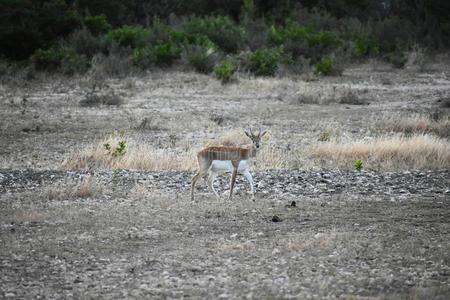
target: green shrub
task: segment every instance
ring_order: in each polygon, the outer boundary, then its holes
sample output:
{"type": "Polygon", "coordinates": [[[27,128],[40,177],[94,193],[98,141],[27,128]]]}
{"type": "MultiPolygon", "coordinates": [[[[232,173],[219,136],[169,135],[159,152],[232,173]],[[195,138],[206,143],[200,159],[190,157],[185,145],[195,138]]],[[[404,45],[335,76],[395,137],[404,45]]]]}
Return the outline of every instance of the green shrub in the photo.
{"type": "Polygon", "coordinates": [[[105,15],[98,15],[94,16],[88,16],[84,17],[83,22],[83,24],[92,34],[97,35],[105,33],[112,29],[112,26],[109,24],[105,15]]]}
{"type": "Polygon", "coordinates": [[[153,47],[148,46],[141,48],[137,48],[133,50],[133,63],[143,68],[147,68],[153,65],[171,65],[175,59],[180,58],[181,49],[173,43],[169,42],[163,44],[152,46],[153,47]]]}
{"type": "Polygon", "coordinates": [[[354,162],[355,169],[358,171],[361,171],[363,167],[363,165],[362,160],[358,159],[357,158],[354,162]]]}
{"type": "Polygon", "coordinates": [[[317,63],[314,66],[315,73],[319,75],[337,75],[341,72],[337,69],[335,57],[333,55],[329,55],[329,56],[324,57],[317,63]]]}
{"type": "Polygon", "coordinates": [[[183,27],[186,33],[192,35],[202,35],[207,37],[221,49],[226,52],[229,53],[237,52],[242,46],[244,41],[244,31],[227,16],[216,16],[218,17],[193,18],[185,24],[183,27]]]}
{"type": "Polygon", "coordinates": [[[111,30],[106,34],[106,38],[108,42],[115,42],[122,46],[129,46],[133,48],[146,46],[145,45],[150,35],[149,30],[138,26],[128,26],[126,25],[119,28],[111,30]]]}
{"type": "Polygon", "coordinates": [[[273,76],[278,69],[278,64],[280,60],[282,52],[279,48],[261,48],[252,53],[249,58],[250,60],[250,68],[253,73],[258,76],[273,76]]]}
{"type": "Polygon", "coordinates": [[[274,45],[283,45],[285,52],[290,54],[294,59],[299,56],[304,56],[315,60],[320,57],[343,45],[343,41],[339,38],[337,34],[331,31],[319,30],[311,26],[301,26],[298,24],[293,22],[289,22],[283,27],[272,26],[269,33],[269,41],[274,45]]]}
{"type": "Polygon", "coordinates": [[[375,39],[373,37],[365,36],[361,36],[354,39],[353,44],[354,50],[354,54],[357,56],[364,56],[369,55],[371,56],[379,54],[379,46],[375,39]]]}
{"type": "Polygon", "coordinates": [[[220,80],[223,83],[229,82],[232,78],[235,72],[236,72],[236,68],[232,61],[231,61],[227,59],[222,61],[214,67],[213,71],[216,78],[220,80]]]}
{"type": "Polygon", "coordinates": [[[320,45],[324,47],[335,47],[340,46],[342,42],[335,32],[328,31],[322,30],[318,30],[311,26],[301,26],[296,23],[292,22],[288,22],[284,27],[280,27],[272,26],[270,31],[269,38],[272,43],[276,45],[281,45],[290,40],[296,42],[306,41],[310,47],[320,45]]]}
{"type": "Polygon", "coordinates": [[[184,61],[185,61],[190,65],[197,71],[201,73],[210,73],[212,70],[215,64],[218,59],[219,55],[214,48],[198,45],[192,44],[188,44],[183,47],[183,51],[182,56],[184,61]]]}
{"type": "Polygon", "coordinates": [[[172,27],[166,24],[162,23],[159,19],[155,19],[152,23],[150,27],[147,28],[148,32],[148,43],[153,44],[162,44],[172,42],[178,43],[179,42],[175,40],[175,34],[173,33],[177,31],[172,27]]]}
{"type": "Polygon", "coordinates": [[[31,59],[34,66],[37,70],[41,70],[52,71],[59,70],[67,74],[71,74],[85,72],[89,67],[89,62],[85,55],[79,55],[73,48],[55,46],[48,49],[40,49],[36,50],[31,59]]]}
{"type": "Polygon", "coordinates": [[[180,58],[181,49],[176,45],[174,43],[168,42],[163,44],[157,45],[152,48],[155,56],[155,63],[161,65],[170,65],[174,62],[173,61],[179,58],[180,58]]]}
{"type": "Polygon", "coordinates": [[[112,147],[110,143],[105,143],[103,146],[105,150],[106,150],[108,154],[115,158],[122,156],[126,153],[126,146],[127,148],[126,141],[124,140],[120,140],[122,141],[119,141],[117,146],[116,147],[112,147]]]}

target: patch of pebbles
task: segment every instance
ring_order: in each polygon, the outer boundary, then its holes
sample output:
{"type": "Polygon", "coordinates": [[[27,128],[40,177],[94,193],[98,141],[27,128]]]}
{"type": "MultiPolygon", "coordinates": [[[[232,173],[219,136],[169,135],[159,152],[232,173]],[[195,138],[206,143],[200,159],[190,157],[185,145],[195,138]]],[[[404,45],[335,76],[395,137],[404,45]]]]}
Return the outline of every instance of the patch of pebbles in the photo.
{"type": "MultiPolygon", "coordinates": [[[[271,170],[253,173],[256,191],[261,194],[313,195],[347,193],[366,195],[405,195],[412,194],[432,196],[438,194],[450,195],[450,171],[410,171],[390,172],[335,170],[300,171],[294,170],[271,170]]],[[[170,171],[133,171],[129,170],[107,171],[73,171],[51,170],[38,171],[29,169],[23,170],[8,170],[2,169],[0,173],[0,193],[12,193],[25,190],[32,190],[45,185],[73,182],[80,182],[89,178],[93,178],[100,184],[114,188],[120,188],[134,186],[137,182],[151,188],[169,192],[189,190],[192,172],[170,171]]],[[[216,180],[216,185],[223,189],[227,189],[229,176],[225,175],[216,180]]],[[[245,180],[242,176],[238,176],[237,190],[248,189],[245,180]]],[[[204,181],[198,184],[198,188],[203,191],[208,190],[204,181]]]]}

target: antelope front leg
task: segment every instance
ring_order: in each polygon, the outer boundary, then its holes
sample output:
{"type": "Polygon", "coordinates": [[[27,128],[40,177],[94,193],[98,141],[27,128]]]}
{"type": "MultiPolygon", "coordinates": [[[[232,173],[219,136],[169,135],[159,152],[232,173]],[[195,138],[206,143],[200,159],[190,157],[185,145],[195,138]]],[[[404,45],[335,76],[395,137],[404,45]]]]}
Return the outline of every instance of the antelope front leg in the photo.
{"type": "Polygon", "coordinates": [[[255,196],[253,180],[251,173],[247,170],[242,174],[246,177],[246,178],[249,183],[251,191],[252,196],[252,200],[255,201],[255,196]]]}
{"type": "Polygon", "coordinates": [[[232,163],[233,167],[231,179],[230,184],[230,191],[229,200],[232,200],[232,195],[234,186],[237,173],[239,163],[238,161],[236,166],[235,163],[232,163]]]}

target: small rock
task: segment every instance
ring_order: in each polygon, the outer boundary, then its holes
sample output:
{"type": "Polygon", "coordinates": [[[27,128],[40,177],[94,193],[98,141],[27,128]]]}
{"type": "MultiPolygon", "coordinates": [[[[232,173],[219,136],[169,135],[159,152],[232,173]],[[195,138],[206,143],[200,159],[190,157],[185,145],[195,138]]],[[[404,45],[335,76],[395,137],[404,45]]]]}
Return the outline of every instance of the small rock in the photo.
{"type": "Polygon", "coordinates": [[[276,215],[272,216],[272,217],[271,221],[274,222],[281,222],[282,221],[280,217],[276,215]]]}

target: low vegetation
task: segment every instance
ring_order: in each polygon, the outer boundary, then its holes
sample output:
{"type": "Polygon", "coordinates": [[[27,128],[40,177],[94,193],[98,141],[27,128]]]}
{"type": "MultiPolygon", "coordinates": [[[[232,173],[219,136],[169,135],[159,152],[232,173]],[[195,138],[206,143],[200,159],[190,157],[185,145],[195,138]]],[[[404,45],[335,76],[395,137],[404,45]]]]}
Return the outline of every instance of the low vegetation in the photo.
{"type": "Polygon", "coordinates": [[[365,141],[344,143],[341,142],[331,141],[319,144],[311,150],[312,157],[320,164],[327,166],[336,166],[351,169],[355,164],[355,160],[361,160],[361,169],[364,162],[364,169],[379,169],[386,170],[409,169],[450,169],[450,142],[430,135],[420,135],[406,136],[398,135],[390,137],[381,137],[365,141]]]}
{"type": "MultiPolygon", "coordinates": [[[[197,168],[196,153],[201,147],[194,148],[189,145],[182,148],[158,148],[147,144],[138,138],[134,138],[117,135],[111,135],[105,139],[93,144],[85,146],[83,149],[74,151],[70,153],[63,163],[63,167],[67,169],[122,169],[145,170],[171,170],[192,171],[197,168]]],[[[291,162],[288,158],[290,154],[276,148],[276,145],[266,141],[266,145],[259,152],[256,161],[255,169],[259,170],[288,168],[291,162]]],[[[203,146],[222,145],[235,146],[251,143],[243,133],[237,131],[233,131],[223,135],[217,139],[206,141],[203,146]]]]}
{"type": "Polygon", "coordinates": [[[407,135],[430,133],[442,138],[450,138],[450,118],[442,113],[436,112],[435,114],[427,115],[422,114],[406,115],[396,115],[384,118],[378,125],[384,131],[401,133],[407,135]]]}
{"type": "Polygon", "coordinates": [[[97,197],[103,193],[103,189],[101,184],[91,177],[85,177],[82,181],[77,183],[73,182],[67,182],[56,184],[49,185],[42,191],[42,195],[49,200],[66,200],[82,198],[83,199],[97,197]]]}
{"type": "Polygon", "coordinates": [[[313,69],[316,75],[341,75],[345,64],[350,58],[359,60],[370,57],[376,57],[391,62],[395,67],[416,66],[420,71],[424,69],[426,52],[420,42],[425,41],[427,47],[442,48],[444,39],[449,33],[446,26],[426,28],[430,22],[417,22],[425,16],[439,15],[440,1],[421,8],[406,2],[394,7],[387,5],[376,9],[367,4],[356,4],[346,1],[342,6],[356,15],[346,15],[331,4],[325,9],[316,1],[309,1],[305,7],[284,0],[270,8],[261,3],[250,1],[222,4],[204,4],[208,7],[218,5],[217,10],[198,11],[199,5],[187,3],[172,6],[184,9],[170,15],[153,2],[137,8],[138,3],[126,5],[118,3],[95,6],[82,1],[76,1],[72,6],[60,1],[43,1],[47,4],[39,6],[31,1],[8,1],[1,5],[3,27],[0,23],[1,56],[14,60],[26,60],[38,71],[60,72],[69,75],[87,72],[92,67],[95,57],[99,55],[110,56],[126,52],[120,59],[133,62],[136,69],[166,68],[176,64],[187,64],[197,71],[208,74],[215,70],[214,75],[224,82],[229,80],[230,67],[221,60],[226,56],[232,57],[236,64],[233,69],[249,71],[256,76],[275,76],[281,66],[294,73],[303,72],[313,69]],[[28,24],[18,22],[25,14],[28,24]],[[417,13],[413,17],[403,12],[417,13]]]}

